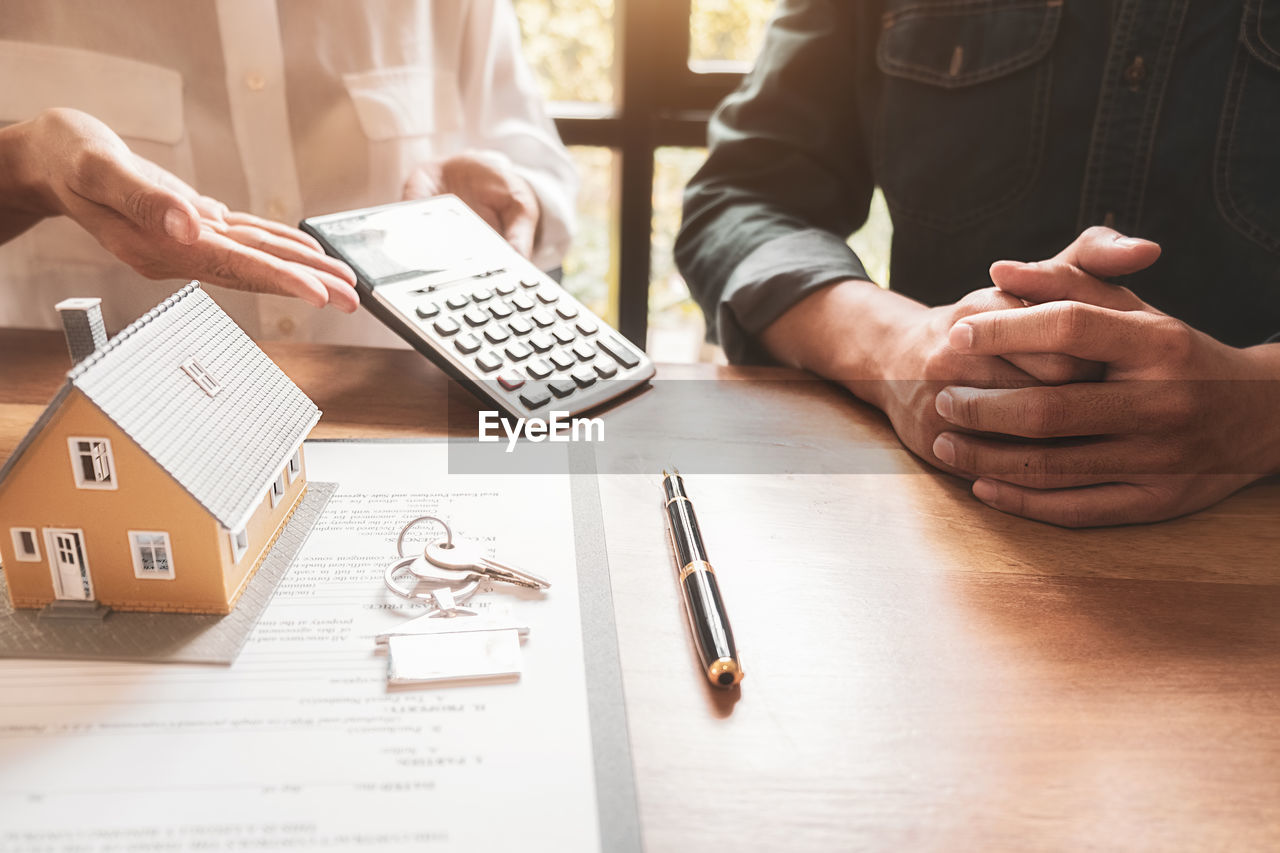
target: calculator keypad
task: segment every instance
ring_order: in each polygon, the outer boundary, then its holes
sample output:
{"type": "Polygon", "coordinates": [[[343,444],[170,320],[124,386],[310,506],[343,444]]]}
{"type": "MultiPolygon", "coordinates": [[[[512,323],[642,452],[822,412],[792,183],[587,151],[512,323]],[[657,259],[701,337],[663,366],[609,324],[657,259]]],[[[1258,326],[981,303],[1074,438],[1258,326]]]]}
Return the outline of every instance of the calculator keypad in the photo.
{"type": "Polygon", "coordinates": [[[525,409],[533,412],[553,402],[568,400],[597,384],[639,364],[641,359],[607,327],[601,332],[601,326],[558,288],[534,279],[509,280],[439,293],[415,291],[411,308],[419,329],[449,347],[475,375],[494,381],[525,409]]]}

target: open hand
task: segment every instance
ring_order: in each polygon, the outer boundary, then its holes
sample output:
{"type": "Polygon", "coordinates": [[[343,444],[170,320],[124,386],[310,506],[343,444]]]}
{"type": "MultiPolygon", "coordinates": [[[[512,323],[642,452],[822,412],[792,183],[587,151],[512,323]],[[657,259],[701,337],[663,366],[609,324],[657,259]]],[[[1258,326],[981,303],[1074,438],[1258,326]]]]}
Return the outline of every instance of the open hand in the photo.
{"type": "Polygon", "coordinates": [[[541,211],[537,196],[528,182],[517,173],[509,158],[495,151],[468,151],[448,158],[422,164],[410,176],[404,190],[404,200],[414,199],[449,193],[456,195],[526,258],[533,257],[541,211]]]}
{"type": "Polygon", "coordinates": [[[1232,348],[1151,307],[1127,289],[1106,283],[1098,276],[1121,275],[1152,264],[1160,247],[1097,227],[1086,232],[1055,260],[1036,264],[998,263],[991,273],[1003,290],[1036,305],[962,317],[950,329],[949,342],[956,352],[979,358],[1049,350],[1105,364],[1101,380],[1050,387],[984,388],[975,383],[953,383],[937,394],[935,411],[952,427],[939,434],[932,451],[952,468],[975,478],[974,496],[999,510],[1071,527],[1154,521],[1195,511],[1280,468],[1280,440],[1273,427],[1280,416],[1280,345],[1232,348]]]}
{"type": "Polygon", "coordinates": [[[345,264],[326,256],[315,240],[293,228],[245,213],[229,211],[224,204],[200,194],[164,169],[132,153],[120,138],[98,119],[75,110],[54,108],[32,120],[5,129],[6,162],[21,175],[17,183],[25,190],[4,203],[5,231],[11,235],[44,217],[62,214],[74,220],[111,253],[149,279],[192,279],[239,290],[297,296],[318,307],[332,304],[347,312],[358,309],[354,274],[345,264]]]}

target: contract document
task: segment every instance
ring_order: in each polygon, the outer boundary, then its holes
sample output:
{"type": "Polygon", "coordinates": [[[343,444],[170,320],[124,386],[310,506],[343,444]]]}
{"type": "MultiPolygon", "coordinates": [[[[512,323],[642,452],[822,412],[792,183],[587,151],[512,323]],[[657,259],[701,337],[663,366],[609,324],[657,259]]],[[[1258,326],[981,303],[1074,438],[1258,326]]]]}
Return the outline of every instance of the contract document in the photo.
{"type": "MultiPolygon", "coordinates": [[[[310,480],[335,482],[338,489],[233,666],[0,660],[0,851],[438,850],[584,851],[613,846],[601,829],[600,796],[631,805],[623,824],[634,824],[634,799],[615,795],[633,791],[620,694],[588,683],[595,640],[616,653],[615,637],[584,637],[580,577],[571,483],[567,475],[461,476],[447,474],[447,446],[442,442],[309,442],[305,450],[310,480]],[[498,588],[472,599],[477,608],[503,609],[531,631],[521,646],[524,672],[517,681],[389,689],[386,657],[373,638],[426,611],[384,589],[383,570],[396,559],[395,538],[406,521],[421,515],[440,515],[462,536],[552,581],[546,594],[498,588]],[[598,748],[626,757],[624,775],[597,779],[598,748]],[[588,694],[609,712],[593,721],[588,694]]],[[[424,524],[418,534],[440,536],[424,524]]]]}

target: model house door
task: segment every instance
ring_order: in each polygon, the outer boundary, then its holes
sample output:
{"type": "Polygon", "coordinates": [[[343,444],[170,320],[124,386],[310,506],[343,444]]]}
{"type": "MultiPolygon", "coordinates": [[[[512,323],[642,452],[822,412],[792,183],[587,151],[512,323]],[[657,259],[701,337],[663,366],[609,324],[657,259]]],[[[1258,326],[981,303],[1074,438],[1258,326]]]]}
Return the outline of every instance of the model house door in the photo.
{"type": "Polygon", "coordinates": [[[82,530],[50,529],[47,533],[48,549],[56,598],[66,600],[93,600],[92,585],[85,553],[82,530]]]}

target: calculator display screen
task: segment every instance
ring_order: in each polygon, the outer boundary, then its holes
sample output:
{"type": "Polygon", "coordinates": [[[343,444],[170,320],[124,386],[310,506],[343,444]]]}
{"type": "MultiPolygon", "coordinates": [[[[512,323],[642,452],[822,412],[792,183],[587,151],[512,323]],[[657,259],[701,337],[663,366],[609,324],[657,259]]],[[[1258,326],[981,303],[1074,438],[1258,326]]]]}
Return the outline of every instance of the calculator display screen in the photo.
{"type": "Polygon", "coordinates": [[[404,279],[467,266],[475,262],[482,262],[486,254],[493,257],[494,247],[487,228],[476,228],[476,221],[454,210],[413,205],[375,210],[346,218],[324,222],[318,229],[338,253],[355,267],[369,285],[375,287],[404,279]]]}

